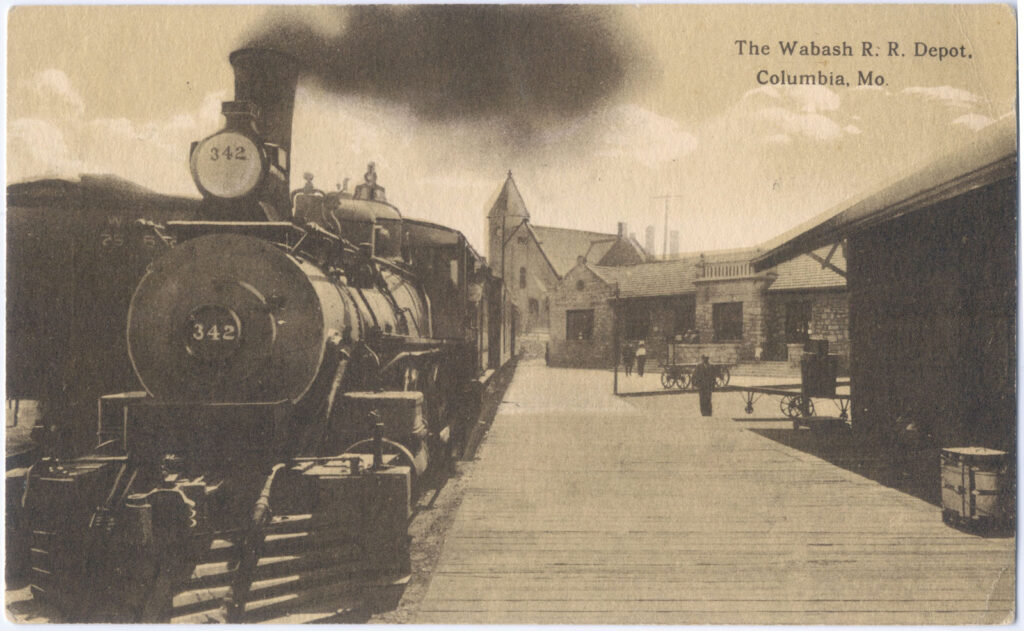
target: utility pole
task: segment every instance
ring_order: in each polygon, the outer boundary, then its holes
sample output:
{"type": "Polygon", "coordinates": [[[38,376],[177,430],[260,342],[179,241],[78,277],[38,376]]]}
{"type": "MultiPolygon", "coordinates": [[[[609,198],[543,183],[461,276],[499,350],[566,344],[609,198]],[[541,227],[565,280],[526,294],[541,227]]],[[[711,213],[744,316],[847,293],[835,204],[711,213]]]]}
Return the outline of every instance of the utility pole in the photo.
{"type": "MultiPolygon", "coordinates": [[[[667,194],[668,195],[654,196],[650,199],[654,200],[663,199],[664,201],[664,218],[663,245],[662,258],[667,260],[668,256],[668,221],[669,199],[683,198],[683,195],[679,195],[667,194]]],[[[654,255],[653,251],[651,254],[654,255]]]]}
{"type": "Polygon", "coordinates": [[[619,361],[622,355],[621,350],[619,315],[620,308],[619,291],[619,286],[616,281],[614,293],[614,299],[612,300],[613,322],[613,394],[618,396],[618,369],[619,361]]]}

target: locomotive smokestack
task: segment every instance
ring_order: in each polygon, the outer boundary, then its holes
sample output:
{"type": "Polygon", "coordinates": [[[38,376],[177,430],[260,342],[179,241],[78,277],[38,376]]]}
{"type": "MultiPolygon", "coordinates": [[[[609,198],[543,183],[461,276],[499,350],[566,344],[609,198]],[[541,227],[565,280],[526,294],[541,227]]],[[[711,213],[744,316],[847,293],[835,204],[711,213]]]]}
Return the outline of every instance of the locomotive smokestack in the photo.
{"type": "Polygon", "coordinates": [[[229,59],[235,73],[235,101],[249,101],[257,106],[257,129],[267,142],[279,146],[290,155],[290,149],[294,103],[299,67],[292,56],[274,50],[257,48],[244,48],[231,53],[229,59]]]}
{"type": "Polygon", "coordinates": [[[292,119],[299,67],[289,55],[268,49],[247,48],[233,52],[229,58],[235,72],[235,100],[223,103],[222,110],[227,122],[222,130],[193,145],[190,156],[190,166],[194,181],[208,203],[206,215],[223,220],[284,220],[290,216],[289,178],[292,119]]]}

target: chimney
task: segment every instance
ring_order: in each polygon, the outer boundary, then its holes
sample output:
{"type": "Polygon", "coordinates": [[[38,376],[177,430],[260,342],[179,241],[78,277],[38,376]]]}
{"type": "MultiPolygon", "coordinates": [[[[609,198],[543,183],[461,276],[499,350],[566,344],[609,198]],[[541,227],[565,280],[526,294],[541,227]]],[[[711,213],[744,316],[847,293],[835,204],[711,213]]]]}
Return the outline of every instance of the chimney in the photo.
{"type": "Polygon", "coordinates": [[[653,225],[646,226],[645,237],[645,249],[647,250],[648,254],[655,255],[655,229],[653,225]]]}
{"type": "Polygon", "coordinates": [[[672,230],[669,234],[669,253],[672,258],[675,258],[679,253],[679,230],[672,230]]]}
{"type": "Polygon", "coordinates": [[[618,238],[622,238],[626,237],[628,227],[626,222],[618,222],[618,238]]]}

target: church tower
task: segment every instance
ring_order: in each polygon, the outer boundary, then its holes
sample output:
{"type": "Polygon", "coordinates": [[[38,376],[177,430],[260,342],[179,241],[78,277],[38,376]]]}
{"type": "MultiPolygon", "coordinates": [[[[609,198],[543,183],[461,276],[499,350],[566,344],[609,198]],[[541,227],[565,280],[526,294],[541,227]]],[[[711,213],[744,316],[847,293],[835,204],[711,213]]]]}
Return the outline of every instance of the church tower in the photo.
{"type": "MultiPolygon", "coordinates": [[[[487,260],[494,274],[500,277],[504,276],[502,251],[503,243],[512,237],[514,231],[524,222],[529,220],[529,213],[512,177],[513,172],[509,171],[505,182],[490,207],[487,217],[487,231],[488,239],[487,260]]],[[[514,247],[515,240],[504,244],[506,248],[514,247]]],[[[509,254],[507,251],[504,258],[508,258],[509,254]]]]}

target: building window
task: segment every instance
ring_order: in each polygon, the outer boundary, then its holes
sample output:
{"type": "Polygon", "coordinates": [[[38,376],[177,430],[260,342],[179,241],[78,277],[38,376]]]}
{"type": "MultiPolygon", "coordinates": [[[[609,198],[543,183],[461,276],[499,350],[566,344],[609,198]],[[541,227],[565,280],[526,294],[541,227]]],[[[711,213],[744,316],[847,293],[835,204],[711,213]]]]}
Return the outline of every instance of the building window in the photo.
{"type": "Polygon", "coordinates": [[[527,271],[525,267],[521,267],[519,271],[519,285],[521,289],[525,289],[527,281],[527,271]]]}
{"type": "Polygon", "coordinates": [[[802,344],[808,342],[812,311],[810,301],[797,301],[786,304],[785,325],[786,329],[785,336],[787,343],[798,343],[802,344]]]}
{"type": "Polygon", "coordinates": [[[691,301],[677,303],[674,307],[673,335],[677,336],[681,336],[696,328],[695,309],[695,303],[691,301]]]}
{"type": "Polygon", "coordinates": [[[713,310],[712,314],[714,334],[714,342],[737,341],[742,340],[743,334],[743,318],[742,301],[732,303],[719,303],[713,304],[713,310]]]}
{"type": "Polygon", "coordinates": [[[533,297],[528,300],[528,309],[529,315],[533,318],[539,317],[539,301],[533,297]]]}
{"type": "Polygon", "coordinates": [[[623,334],[625,339],[632,340],[644,340],[648,337],[650,328],[650,312],[642,305],[627,304],[624,315],[624,319],[623,334]]]}
{"type": "Polygon", "coordinates": [[[585,284],[583,280],[578,280],[576,283],[576,289],[580,291],[584,291],[585,284]]]}
{"type": "Polygon", "coordinates": [[[590,310],[570,310],[566,312],[566,340],[590,340],[593,332],[594,312],[591,308],[590,310]]]}

